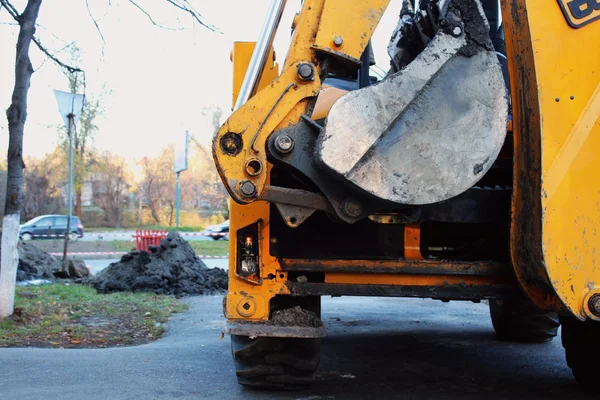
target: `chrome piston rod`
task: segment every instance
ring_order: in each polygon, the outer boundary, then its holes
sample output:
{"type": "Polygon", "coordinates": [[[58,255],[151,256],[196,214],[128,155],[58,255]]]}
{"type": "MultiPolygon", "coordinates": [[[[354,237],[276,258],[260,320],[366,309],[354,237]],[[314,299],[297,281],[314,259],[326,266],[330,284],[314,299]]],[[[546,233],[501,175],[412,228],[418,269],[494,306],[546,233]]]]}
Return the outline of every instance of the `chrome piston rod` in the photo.
{"type": "Polygon", "coordinates": [[[233,111],[237,110],[240,107],[251,97],[256,93],[258,85],[260,81],[263,69],[266,63],[269,52],[272,46],[279,22],[286,4],[286,0],[273,0],[270,6],[264,23],[250,60],[249,64],[236,101],[233,111]]]}

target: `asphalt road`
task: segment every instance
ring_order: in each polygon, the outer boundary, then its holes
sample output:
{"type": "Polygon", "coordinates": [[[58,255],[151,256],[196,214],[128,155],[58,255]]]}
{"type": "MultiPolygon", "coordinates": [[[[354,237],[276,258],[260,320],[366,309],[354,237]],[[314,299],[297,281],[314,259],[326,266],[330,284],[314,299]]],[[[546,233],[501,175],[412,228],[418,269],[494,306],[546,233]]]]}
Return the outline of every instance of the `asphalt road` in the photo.
{"type": "Polygon", "coordinates": [[[514,344],[495,341],[486,305],[456,302],[448,303],[416,299],[350,298],[323,298],[323,316],[329,332],[323,343],[323,357],[314,389],[297,392],[254,392],[238,386],[235,380],[228,339],[219,340],[221,323],[221,296],[189,298],[190,310],[171,319],[167,336],[156,342],[138,347],[83,350],[48,349],[0,349],[0,399],[23,399],[278,399],[318,400],[333,399],[585,399],[594,398],[576,386],[566,365],[560,341],[538,345],[514,344]]]}

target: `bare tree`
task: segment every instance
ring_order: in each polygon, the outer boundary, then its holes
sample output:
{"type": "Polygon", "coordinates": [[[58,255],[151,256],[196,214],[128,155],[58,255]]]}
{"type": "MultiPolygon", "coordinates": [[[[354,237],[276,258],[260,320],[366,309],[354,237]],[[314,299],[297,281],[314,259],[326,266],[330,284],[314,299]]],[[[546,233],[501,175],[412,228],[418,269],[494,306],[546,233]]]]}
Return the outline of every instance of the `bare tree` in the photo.
{"type": "Polygon", "coordinates": [[[176,178],[173,172],[174,152],[173,146],[169,146],[163,151],[160,156],[153,158],[144,157],[141,162],[143,170],[143,178],[139,186],[139,191],[143,201],[150,210],[152,217],[159,226],[162,221],[162,217],[166,217],[168,225],[172,225],[175,202],[175,192],[176,178]]]}
{"type": "Polygon", "coordinates": [[[94,201],[105,213],[110,224],[116,228],[121,227],[123,209],[127,201],[129,186],[128,182],[129,176],[129,172],[124,159],[109,152],[105,152],[95,160],[93,169],[94,201]]]}
{"type": "MultiPolygon", "coordinates": [[[[71,73],[82,72],[79,68],[72,67],[60,60],[43,46],[39,39],[35,37],[36,24],[42,0],[28,0],[23,12],[19,13],[9,0],[0,0],[0,12],[5,8],[19,26],[19,33],[16,45],[15,72],[15,81],[11,104],[6,112],[9,126],[9,144],[7,161],[7,185],[2,240],[2,251],[0,271],[0,319],[13,313],[16,273],[18,262],[18,255],[17,246],[22,198],[23,171],[25,166],[23,160],[23,139],[27,110],[27,98],[32,76],[34,70],[29,56],[29,52],[32,41],[50,60],[71,73]]],[[[204,22],[201,16],[190,4],[187,0],[166,0],[167,3],[186,13],[196,22],[212,30],[215,29],[204,22]]],[[[143,12],[152,20],[151,15],[133,1],[128,0],[143,12]]],[[[90,12],[92,18],[96,27],[101,34],[100,28],[97,22],[90,12]]]]}
{"type": "Polygon", "coordinates": [[[56,213],[64,206],[64,202],[61,193],[58,182],[53,179],[53,175],[51,171],[55,170],[57,158],[51,154],[40,160],[28,158],[26,163],[28,167],[24,170],[22,214],[25,220],[44,214],[51,214],[56,213]]]}
{"type": "Polygon", "coordinates": [[[16,48],[15,81],[11,104],[6,112],[9,126],[9,144],[7,160],[7,185],[2,234],[2,249],[0,273],[0,319],[12,314],[14,307],[14,295],[18,255],[17,244],[19,235],[20,213],[22,201],[22,187],[24,163],[23,158],[23,140],[24,130],[27,114],[27,98],[33,69],[29,55],[30,46],[35,34],[37,19],[42,0],[29,0],[23,12],[20,15],[8,1],[2,0],[1,4],[13,14],[20,27],[16,48]]]}
{"type": "Polygon", "coordinates": [[[2,160],[1,162],[0,160],[0,204],[5,204],[6,198],[6,194],[5,189],[6,191],[7,177],[7,173],[6,160],[2,160]]]}
{"type": "MultiPolygon", "coordinates": [[[[226,209],[228,194],[219,177],[210,152],[192,136],[190,136],[191,141],[188,173],[183,174],[182,179],[182,202],[189,208],[210,208],[214,210],[222,210],[226,209]]],[[[210,118],[212,131],[210,134],[215,135],[220,128],[223,116],[223,111],[217,107],[211,107],[203,109],[202,114],[210,118]]]]}

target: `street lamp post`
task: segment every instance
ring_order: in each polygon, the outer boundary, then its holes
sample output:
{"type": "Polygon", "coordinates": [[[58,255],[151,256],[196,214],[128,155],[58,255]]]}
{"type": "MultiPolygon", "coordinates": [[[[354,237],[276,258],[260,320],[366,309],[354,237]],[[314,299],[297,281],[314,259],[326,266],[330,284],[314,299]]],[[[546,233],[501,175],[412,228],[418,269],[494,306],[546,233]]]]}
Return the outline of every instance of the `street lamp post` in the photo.
{"type": "Polygon", "coordinates": [[[70,237],[70,231],[72,215],[72,205],[73,169],[73,140],[74,118],[74,114],[70,113],[68,116],[68,131],[69,141],[68,164],[68,174],[67,197],[67,212],[68,216],[67,223],[67,227],[64,236],[63,262],[62,269],[63,274],[68,274],[68,264],[67,260],[68,244],[70,237]]]}
{"type": "Polygon", "coordinates": [[[181,188],[180,173],[188,168],[188,140],[189,134],[187,130],[184,136],[183,141],[176,143],[175,153],[174,168],[177,177],[176,184],[176,226],[179,227],[180,225],[180,216],[181,194],[181,188]]]}
{"type": "Polygon", "coordinates": [[[54,92],[58,103],[60,113],[63,119],[68,132],[69,143],[68,170],[67,199],[67,207],[68,211],[67,228],[65,232],[64,240],[62,271],[63,275],[68,275],[68,263],[67,257],[72,215],[72,197],[73,175],[73,136],[76,124],[83,110],[85,97],[83,95],[55,90],[54,92]]]}

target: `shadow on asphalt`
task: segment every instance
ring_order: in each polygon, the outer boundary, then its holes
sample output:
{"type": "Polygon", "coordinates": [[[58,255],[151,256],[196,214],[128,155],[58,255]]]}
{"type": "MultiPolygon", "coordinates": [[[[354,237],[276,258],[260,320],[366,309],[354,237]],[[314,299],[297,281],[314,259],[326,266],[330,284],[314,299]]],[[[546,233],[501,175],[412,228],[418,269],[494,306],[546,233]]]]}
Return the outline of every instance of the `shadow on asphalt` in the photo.
{"type": "MultiPolygon", "coordinates": [[[[299,392],[271,394],[270,398],[300,399],[305,400],[358,398],[447,399],[471,398],[476,399],[560,399],[568,398],[587,399],[596,398],[576,385],[565,362],[559,337],[553,343],[539,344],[515,344],[497,341],[491,331],[435,331],[436,326],[431,326],[427,329],[392,333],[387,330],[383,332],[333,333],[322,342],[322,360],[316,382],[313,389],[299,392]]],[[[265,393],[241,389],[246,398],[262,398],[265,393]]]]}
{"type": "Polygon", "coordinates": [[[323,316],[329,335],[322,342],[322,360],[314,387],[309,390],[294,392],[268,392],[247,390],[237,385],[228,338],[219,341],[223,318],[221,296],[198,296],[184,300],[191,308],[184,313],[176,314],[169,323],[168,334],[160,340],[146,345],[124,348],[73,350],[47,349],[0,349],[0,360],[4,373],[0,383],[0,399],[39,399],[58,398],[62,400],[97,399],[285,399],[309,400],[358,399],[599,399],[581,390],[576,384],[566,363],[559,337],[547,344],[524,344],[501,342],[495,339],[486,304],[442,303],[430,300],[377,298],[323,298],[323,316]]]}

